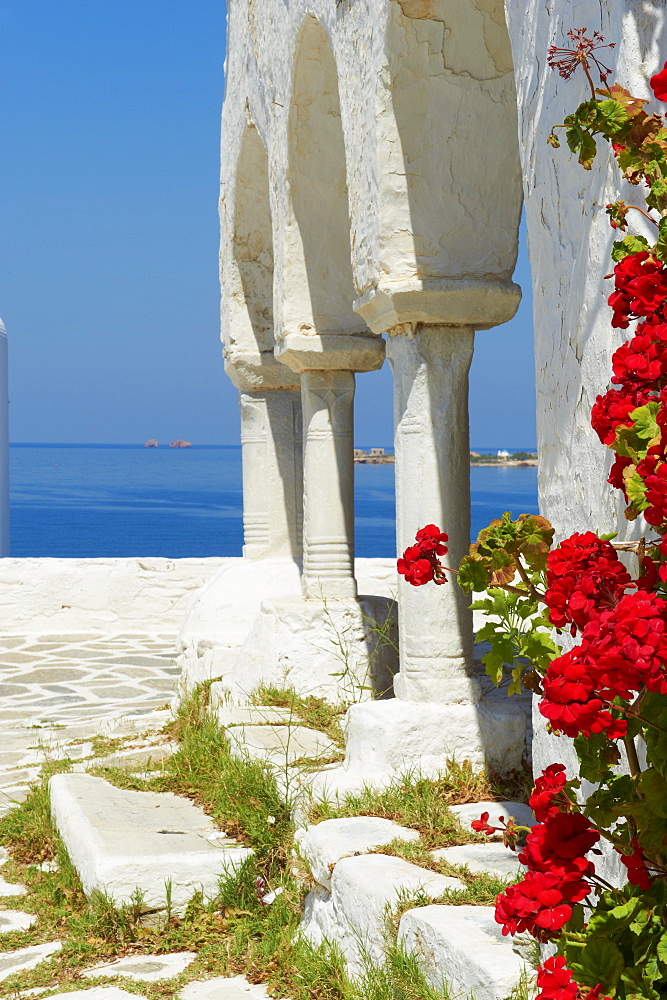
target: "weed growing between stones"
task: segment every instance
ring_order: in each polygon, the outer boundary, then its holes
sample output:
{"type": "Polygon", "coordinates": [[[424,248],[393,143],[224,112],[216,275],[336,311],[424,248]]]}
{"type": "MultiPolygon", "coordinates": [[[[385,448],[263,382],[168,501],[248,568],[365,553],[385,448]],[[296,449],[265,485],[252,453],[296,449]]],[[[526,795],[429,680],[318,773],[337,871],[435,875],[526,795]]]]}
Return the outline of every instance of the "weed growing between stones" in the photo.
{"type": "Polygon", "coordinates": [[[334,705],[317,696],[301,696],[293,688],[268,685],[260,685],[249,695],[251,704],[262,706],[274,706],[289,709],[293,715],[302,725],[323,732],[336,744],[344,748],[344,738],[342,722],[346,709],[345,705],[334,705]]]}
{"type": "Polygon", "coordinates": [[[490,799],[526,800],[531,776],[521,772],[509,779],[502,779],[486,772],[475,772],[469,761],[458,762],[450,761],[445,775],[434,780],[412,772],[383,790],[366,787],[359,794],[347,795],[338,805],[321,800],[312,801],[310,812],[310,822],[318,822],[325,819],[366,815],[379,816],[418,830],[425,848],[433,848],[478,841],[477,837],[469,831],[463,832],[449,809],[451,805],[490,799]]]}
{"type": "MultiPolygon", "coordinates": [[[[186,701],[169,732],[179,737],[180,748],[150,780],[120,768],[100,771],[124,787],[176,792],[198,801],[226,832],[254,849],[255,854],[232,875],[221,880],[219,897],[209,904],[196,895],[182,915],[167,911],[147,914],[140,896],[127,906],[117,906],[100,892],[87,899],[51,820],[47,783],[52,772],[68,769],[68,762],[50,762],[41,783],[33,788],[27,800],[0,821],[0,841],[11,850],[11,859],[2,867],[5,878],[22,882],[29,890],[20,899],[20,908],[39,917],[32,929],[0,936],[0,952],[59,939],[64,948],[34,969],[16,975],[0,984],[0,996],[12,996],[20,989],[57,987],[60,992],[108,984],[108,977],[82,978],[82,971],[122,956],[192,951],[198,956],[184,972],[166,982],[149,983],[117,980],[125,990],[157,1000],[173,997],[186,982],[218,975],[245,975],[250,981],[267,983],[271,992],[297,1000],[446,1000],[446,993],[428,986],[414,959],[397,949],[395,932],[388,935],[386,966],[369,963],[361,980],[353,983],[348,979],[341,954],[333,947],[315,948],[298,934],[305,886],[292,854],[294,828],[270,770],[262,763],[234,758],[224,731],[206,711],[207,685],[186,701]],[[283,890],[266,906],[256,883],[260,876],[268,890],[283,890]],[[39,867],[44,862],[57,862],[57,869],[43,872],[39,867]]],[[[407,860],[432,868],[431,848],[478,838],[463,834],[447,809],[447,805],[480,797],[507,796],[509,790],[463,764],[435,783],[421,778],[406,779],[399,788],[382,793],[367,792],[355,802],[347,801],[345,814],[385,815],[421,829],[422,837],[407,860]]],[[[264,703],[293,704],[316,727],[335,726],[340,716],[319,698],[295,699],[291,692],[267,688],[256,695],[264,703]]],[[[476,876],[441,862],[436,870],[456,874],[466,885],[466,892],[446,902],[488,903],[492,890],[488,876],[476,876]]],[[[385,853],[399,853],[409,845],[389,845],[385,853]]],[[[16,897],[7,897],[0,905],[17,906],[16,897]]],[[[425,897],[415,903],[433,902],[425,897]]]]}

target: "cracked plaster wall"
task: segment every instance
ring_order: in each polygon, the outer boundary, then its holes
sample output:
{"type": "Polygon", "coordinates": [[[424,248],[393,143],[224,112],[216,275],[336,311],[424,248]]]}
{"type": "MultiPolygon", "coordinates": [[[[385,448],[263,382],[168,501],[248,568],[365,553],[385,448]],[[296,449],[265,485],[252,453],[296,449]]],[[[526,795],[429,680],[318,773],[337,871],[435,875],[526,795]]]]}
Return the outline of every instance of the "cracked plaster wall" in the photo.
{"type": "MultiPolygon", "coordinates": [[[[223,124],[221,189],[223,338],[227,342],[231,323],[225,313],[232,273],[236,178],[240,144],[249,122],[254,125],[266,148],[273,234],[275,339],[279,341],[296,320],[308,324],[302,281],[291,280],[300,255],[289,235],[292,212],[290,183],[290,118],[312,111],[311,99],[318,98],[308,72],[294,71],[298,41],[306,18],[318,21],[336,66],[350,228],[342,235],[340,223],[319,226],[323,257],[351,253],[352,287],[336,298],[366,295],[381,284],[463,277],[506,280],[512,275],[516,254],[520,191],[513,76],[501,0],[261,0],[230,0],[228,7],[228,50],[223,124]]],[[[320,182],[344,193],[341,156],[333,150],[320,182]]],[[[339,324],[348,332],[362,332],[365,325],[352,318],[348,302],[339,324]]],[[[328,83],[329,113],[336,111],[328,83]]]]}
{"type": "MultiPolygon", "coordinates": [[[[519,112],[519,132],[534,301],[540,511],[553,522],[560,537],[577,530],[620,531],[622,537],[632,537],[641,531],[641,525],[625,522],[618,493],[605,483],[612,457],[590,428],[590,410],[597,394],[605,391],[611,374],[611,355],[624,338],[624,332],[610,329],[611,312],[605,303],[613,285],[601,277],[611,269],[609,254],[614,237],[604,210],[606,204],[621,196],[633,202],[637,191],[619,180],[619,174],[603,144],[590,173],[583,170],[564,144],[554,151],[545,143],[550,130],[589,95],[583,73],[566,82],[545,64],[550,44],[564,45],[566,30],[584,25],[601,32],[617,48],[601,52],[602,60],[614,68],[614,78],[639,96],[651,97],[647,81],[664,59],[665,0],[506,0],[507,20],[513,51],[519,112]]],[[[637,226],[638,215],[633,212],[632,225],[637,226]]]]}

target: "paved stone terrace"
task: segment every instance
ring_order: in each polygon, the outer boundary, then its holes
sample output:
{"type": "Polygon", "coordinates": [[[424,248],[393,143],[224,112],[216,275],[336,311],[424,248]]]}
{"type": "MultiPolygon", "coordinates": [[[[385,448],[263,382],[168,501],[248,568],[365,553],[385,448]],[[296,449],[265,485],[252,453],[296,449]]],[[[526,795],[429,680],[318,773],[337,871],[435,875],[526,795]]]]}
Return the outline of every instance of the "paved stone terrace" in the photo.
{"type": "Polygon", "coordinates": [[[175,663],[175,635],[126,633],[107,635],[96,632],[68,634],[5,635],[0,640],[0,816],[24,797],[28,784],[36,778],[47,755],[79,759],[92,753],[91,739],[99,735],[128,735],[167,720],[155,715],[155,709],[165,708],[172,694],[178,669],[175,663]]]}

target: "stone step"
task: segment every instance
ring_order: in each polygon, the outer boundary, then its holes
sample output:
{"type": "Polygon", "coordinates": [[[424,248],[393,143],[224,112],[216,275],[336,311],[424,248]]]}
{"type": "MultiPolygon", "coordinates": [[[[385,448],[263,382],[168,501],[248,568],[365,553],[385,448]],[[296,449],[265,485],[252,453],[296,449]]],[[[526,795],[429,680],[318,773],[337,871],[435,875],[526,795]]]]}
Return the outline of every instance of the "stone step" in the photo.
{"type": "Polygon", "coordinates": [[[87,774],[68,773],[55,775],[49,783],[53,819],[88,895],[95,889],[108,893],[117,905],[130,902],[136,888],[142,892],[146,911],[165,908],[167,895],[166,882],[171,881],[171,904],[175,912],[181,912],[196,891],[201,891],[205,899],[216,898],[220,877],[238,868],[252,852],[221,834],[210,819],[190,801],[169,793],[139,792],[116,788],[104,780],[87,774]]]}
{"type": "Polygon", "coordinates": [[[314,879],[325,888],[331,889],[331,877],[334,867],[341,858],[369,853],[397,839],[405,841],[415,841],[419,839],[418,831],[407,828],[387,819],[369,816],[353,817],[327,820],[296,831],[295,845],[299,854],[307,864],[314,879]]]}
{"type": "Polygon", "coordinates": [[[438,860],[444,860],[453,865],[466,866],[470,872],[488,874],[503,879],[518,879],[524,869],[518,860],[516,853],[505,847],[502,842],[491,842],[483,844],[470,844],[432,850],[431,855],[438,860]]]}
{"type": "Polygon", "coordinates": [[[518,986],[525,969],[525,962],[513,951],[511,938],[503,937],[500,926],[495,922],[493,907],[463,905],[458,906],[436,904],[409,910],[402,916],[399,926],[398,943],[409,953],[415,954],[421,970],[430,984],[437,989],[444,988],[449,996],[472,996],[477,1000],[503,1000],[518,986]]]}
{"type": "Polygon", "coordinates": [[[242,725],[232,727],[228,733],[233,751],[239,756],[264,761],[278,768],[283,768],[303,758],[316,759],[328,758],[341,752],[339,747],[324,733],[299,725],[242,725]]]}
{"type": "Polygon", "coordinates": [[[395,908],[402,904],[406,897],[422,895],[432,899],[442,895],[447,889],[460,890],[465,888],[461,880],[440,875],[412,864],[397,857],[380,854],[369,854],[356,857],[342,857],[335,866],[331,878],[331,892],[319,885],[306,896],[304,915],[300,926],[301,932],[317,948],[325,939],[337,945],[345,960],[348,974],[354,978],[362,975],[367,963],[381,965],[385,961],[387,908],[395,908]]]}
{"type": "MultiPolygon", "coordinates": [[[[450,807],[450,811],[454,814],[465,831],[470,833],[470,825],[472,821],[479,819],[483,812],[489,812],[489,824],[493,826],[502,826],[502,822],[506,822],[510,817],[514,818],[516,824],[531,827],[536,823],[535,817],[528,805],[524,803],[509,800],[497,801],[489,801],[486,800],[472,803],[467,803],[450,807]]],[[[499,837],[503,834],[498,834],[494,837],[499,837]]]]}
{"type": "Polygon", "coordinates": [[[220,725],[226,727],[230,726],[264,724],[297,724],[298,720],[292,710],[288,707],[274,706],[236,705],[230,703],[226,691],[220,682],[216,682],[211,685],[209,700],[209,709],[216,717],[220,725]]]}

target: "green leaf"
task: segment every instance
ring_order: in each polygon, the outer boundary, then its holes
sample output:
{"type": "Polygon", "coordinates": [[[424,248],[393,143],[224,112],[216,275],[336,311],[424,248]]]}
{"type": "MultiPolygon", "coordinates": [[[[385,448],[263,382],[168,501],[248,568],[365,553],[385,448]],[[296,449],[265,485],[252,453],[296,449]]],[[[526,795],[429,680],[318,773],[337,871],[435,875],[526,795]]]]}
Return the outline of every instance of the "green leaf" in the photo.
{"type": "MultiPolygon", "coordinates": [[[[659,225],[659,232],[658,239],[655,245],[654,252],[656,257],[662,261],[667,263],[667,218],[661,218],[659,225]]],[[[653,404],[657,406],[659,404],[653,404]]]]}
{"type": "Polygon", "coordinates": [[[611,255],[613,260],[617,262],[632,254],[648,250],[649,246],[647,239],[642,236],[631,234],[627,234],[622,240],[614,242],[611,255]]]}
{"type": "Polygon", "coordinates": [[[616,101],[612,99],[609,99],[598,102],[597,107],[598,117],[603,125],[605,134],[612,136],[623,130],[630,120],[630,116],[624,107],[616,101]]]}
{"type": "Polygon", "coordinates": [[[490,559],[475,554],[464,556],[460,564],[457,579],[458,585],[467,593],[471,591],[478,592],[486,590],[491,581],[491,568],[490,559]]]}
{"type": "Polygon", "coordinates": [[[667,818],[667,780],[655,767],[651,767],[641,773],[638,783],[640,790],[645,797],[648,806],[654,812],[656,816],[667,818]]]}
{"type": "Polygon", "coordinates": [[[604,734],[592,734],[590,737],[578,736],[574,739],[574,744],[580,764],[580,775],[587,780],[594,782],[602,781],[609,771],[608,753],[613,744],[604,734]]]}
{"type": "Polygon", "coordinates": [[[575,979],[579,984],[592,987],[602,984],[606,992],[614,988],[618,981],[625,965],[623,956],[616,944],[605,938],[595,938],[586,943],[585,947],[576,952],[568,963],[575,979]]]}
{"type": "MultiPolygon", "coordinates": [[[[634,897],[627,902],[605,909],[600,904],[589,920],[588,932],[593,935],[599,934],[610,935],[630,925],[638,911],[643,908],[643,902],[640,898],[634,897]]],[[[613,903],[613,896],[608,892],[604,898],[604,903],[613,903]]]]}
{"type": "Polygon", "coordinates": [[[629,417],[633,420],[636,433],[640,438],[649,442],[659,438],[661,433],[656,418],[661,406],[659,402],[650,402],[631,411],[629,417]]]}

